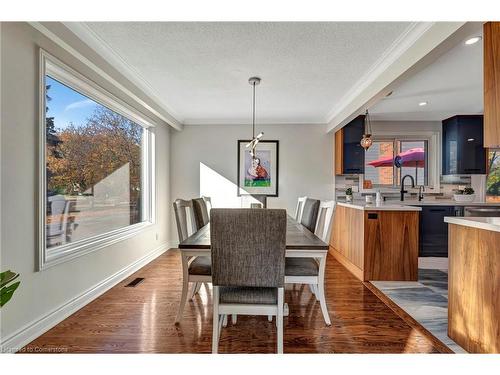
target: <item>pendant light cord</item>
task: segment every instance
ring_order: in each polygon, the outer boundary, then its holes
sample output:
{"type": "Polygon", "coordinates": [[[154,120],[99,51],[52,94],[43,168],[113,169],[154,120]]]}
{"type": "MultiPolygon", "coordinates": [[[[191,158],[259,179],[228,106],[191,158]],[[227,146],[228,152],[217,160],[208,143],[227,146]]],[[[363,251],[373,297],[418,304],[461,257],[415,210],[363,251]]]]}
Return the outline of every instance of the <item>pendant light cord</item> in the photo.
{"type": "Polygon", "coordinates": [[[255,139],[255,87],[256,83],[254,81],[253,83],[253,108],[252,125],[252,139],[255,139]]]}
{"type": "Polygon", "coordinates": [[[365,131],[366,134],[372,134],[371,129],[371,121],[370,116],[368,110],[366,110],[365,115],[366,124],[365,131]]]}

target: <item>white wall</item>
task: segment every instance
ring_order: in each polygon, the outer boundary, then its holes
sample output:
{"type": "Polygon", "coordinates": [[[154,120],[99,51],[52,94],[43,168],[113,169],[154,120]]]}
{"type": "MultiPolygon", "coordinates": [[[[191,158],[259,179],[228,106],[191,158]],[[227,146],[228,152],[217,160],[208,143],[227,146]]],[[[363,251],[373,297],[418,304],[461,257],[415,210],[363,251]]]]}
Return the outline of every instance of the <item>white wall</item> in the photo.
{"type": "MultiPolygon", "coordinates": [[[[218,185],[226,192],[214,202],[214,206],[239,206],[239,200],[236,195],[237,171],[237,140],[251,138],[251,125],[192,125],[186,126],[182,132],[173,131],[171,139],[171,201],[178,198],[189,199],[199,196],[204,191],[200,191],[200,183],[205,191],[216,191],[205,185],[218,185]],[[200,181],[200,167],[202,171],[202,181],[200,181]]],[[[264,131],[264,140],[279,140],[279,197],[268,197],[268,208],[285,208],[293,215],[298,197],[305,195],[319,199],[333,199],[333,178],[332,151],[333,135],[325,133],[325,126],[317,125],[256,125],[257,132],[264,131]]],[[[172,215],[171,238],[178,238],[172,215]]]]}
{"type": "MultiPolygon", "coordinates": [[[[64,312],[68,312],[68,306],[76,306],[74,299],[115,274],[151,254],[157,254],[168,245],[168,230],[170,217],[169,182],[169,144],[170,132],[168,126],[160,125],[155,128],[156,146],[157,224],[130,238],[105,248],[40,272],[35,272],[37,253],[37,164],[38,110],[38,50],[40,46],[86,76],[154,119],[153,115],[130,100],[88,68],[26,23],[1,23],[1,217],[0,266],[2,271],[9,269],[20,273],[21,284],[13,298],[1,311],[1,343],[21,344],[40,328],[50,328],[64,312]],[[49,315],[61,308],[59,314],[49,315]]],[[[79,51],[89,57],[103,69],[135,92],[139,92],[133,85],[103,61],[98,59],[84,44],[76,46],[79,51]]]]}

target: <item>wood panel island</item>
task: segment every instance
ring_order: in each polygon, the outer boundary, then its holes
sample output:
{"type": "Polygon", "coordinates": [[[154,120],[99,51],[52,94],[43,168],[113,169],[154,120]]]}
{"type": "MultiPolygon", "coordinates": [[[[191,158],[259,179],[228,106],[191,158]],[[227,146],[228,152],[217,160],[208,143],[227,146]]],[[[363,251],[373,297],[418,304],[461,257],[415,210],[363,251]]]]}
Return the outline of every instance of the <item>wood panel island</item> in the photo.
{"type": "Polygon", "coordinates": [[[419,220],[420,207],[383,203],[379,205],[362,202],[347,203],[337,202],[331,234],[330,245],[330,253],[343,265],[362,281],[417,281],[418,275],[419,220]]]}
{"type": "Polygon", "coordinates": [[[444,221],[449,224],[448,317],[448,336],[470,353],[500,353],[500,217],[446,217],[444,221]]]}

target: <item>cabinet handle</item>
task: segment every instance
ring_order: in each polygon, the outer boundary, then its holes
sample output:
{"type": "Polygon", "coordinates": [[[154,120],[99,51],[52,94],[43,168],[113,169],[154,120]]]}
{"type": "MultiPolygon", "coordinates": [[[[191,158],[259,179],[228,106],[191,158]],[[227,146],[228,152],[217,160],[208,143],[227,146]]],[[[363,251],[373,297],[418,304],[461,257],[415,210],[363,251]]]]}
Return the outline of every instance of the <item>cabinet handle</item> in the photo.
{"type": "Polygon", "coordinates": [[[428,211],[433,212],[446,212],[446,209],[431,209],[428,211]]]}

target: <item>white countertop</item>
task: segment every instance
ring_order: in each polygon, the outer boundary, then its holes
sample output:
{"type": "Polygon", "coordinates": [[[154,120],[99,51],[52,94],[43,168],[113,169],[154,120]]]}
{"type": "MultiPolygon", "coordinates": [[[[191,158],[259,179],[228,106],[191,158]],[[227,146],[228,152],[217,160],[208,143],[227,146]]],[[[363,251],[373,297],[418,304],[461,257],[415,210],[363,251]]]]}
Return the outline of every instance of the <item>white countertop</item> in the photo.
{"type": "MultiPolygon", "coordinates": [[[[484,207],[482,206],[489,207],[487,206],[496,207],[500,207],[500,203],[484,202],[458,202],[452,199],[425,199],[421,201],[408,199],[401,203],[409,205],[420,205],[425,206],[429,205],[442,206],[473,206],[480,207],[478,206],[484,207]]],[[[388,201],[391,202],[393,201],[388,201]]]]}
{"type": "Polygon", "coordinates": [[[466,226],[486,230],[500,232],[500,217],[445,217],[444,220],[447,223],[466,226]]]}
{"type": "Polygon", "coordinates": [[[365,201],[359,200],[360,201],[355,201],[351,203],[345,202],[337,202],[337,205],[346,207],[360,210],[391,211],[421,211],[421,208],[416,206],[406,205],[396,203],[384,202],[380,204],[372,203],[366,203],[365,201]]]}

